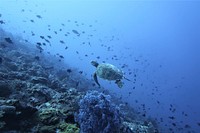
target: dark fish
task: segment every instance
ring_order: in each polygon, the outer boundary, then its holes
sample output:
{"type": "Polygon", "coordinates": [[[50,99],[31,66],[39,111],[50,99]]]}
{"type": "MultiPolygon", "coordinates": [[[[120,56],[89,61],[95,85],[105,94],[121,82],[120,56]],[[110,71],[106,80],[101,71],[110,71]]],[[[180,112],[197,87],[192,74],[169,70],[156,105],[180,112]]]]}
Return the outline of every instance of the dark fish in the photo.
{"type": "Polygon", "coordinates": [[[61,25],[64,26],[66,25],[62,23],[61,25]]]}
{"type": "Polygon", "coordinates": [[[200,122],[198,122],[197,125],[200,126],[200,122]]]}
{"type": "Polygon", "coordinates": [[[61,40],[60,39],[60,43],[65,44],[65,42],[61,40]]]}
{"type": "Polygon", "coordinates": [[[37,45],[39,46],[43,45],[39,42],[37,42],[37,45]]]}
{"type": "Polygon", "coordinates": [[[11,43],[9,44],[13,44],[12,40],[8,37],[9,38],[4,38],[6,42],[11,43]]]}
{"type": "Polygon", "coordinates": [[[100,59],[100,56],[95,57],[98,59],[100,59]]]}
{"type": "Polygon", "coordinates": [[[176,118],[172,116],[167,117],[173,120],[176,118]]]}
{"type": "Polygon", "coordinates": [[[57,34],[57,31],[54,31],[55,34],[57,34]]]}
{"type": "Polygon", "coordinates": [[[41,19],[42,17],[40,15],[36,15],[36,17],[41,19]]]}
{"type": "Polygon", "coordinates": [[[48,43],[50,43],[50,41],[46,39],[44,40],[48,43]]]}
{"type": "Polygon", "coordinates": [[[67,72],[70,73],[73,71],[71,69],[67,69],[67,72]]]}
{"type": "Polygon", "coordinates": [[[73,33],[79,35],[80,35],[78,31],[76,30],[72,30],[73,33]]]}
{"type": "Polygon", "coordinates": [[[176,123],[172,123],[173,126],[176,126],[176,123]]]}
{"type": "Polygon", "coordinates": [[[0,20],[0,24],[4,24],[6,23],[2,20],[0,20]]]}
{"type": "Polygon", "coordinates": [[[34,20],[31,19],[30,21],[33,23],[34,23],[34,20]]]}
{"type": "Polygon", "coordinates": [[[68,49],[67,45],[65,48],[66,49],[68,49]]]}
{"type": "Polygon", "coordinates": [[[35,33],[31,31],[32,36],[35,36],[35,33]]]}
{"type": "Polygon", "coordinates": [[[40,36],[41,39],[44,39],[44,36],[40,36]]]}
{"type": "Polygon", "coordinates": [[[50,39],[52,38],[50,35],[46,36],[50,39]]]}
{"type": "Polygon", "coordinates": [[[61,54],[59,57],[63,59],[64,58],[61,54]]]}
{"type": "Polygon", "coordinates": [[[82,72],[84,71],[79,71],[80,74],[84,73],[82,72]]]}
{"type": "Polygon", "coordinates": [[[3,14],[0,14],[0,18],[2,15],[3,14]]]}

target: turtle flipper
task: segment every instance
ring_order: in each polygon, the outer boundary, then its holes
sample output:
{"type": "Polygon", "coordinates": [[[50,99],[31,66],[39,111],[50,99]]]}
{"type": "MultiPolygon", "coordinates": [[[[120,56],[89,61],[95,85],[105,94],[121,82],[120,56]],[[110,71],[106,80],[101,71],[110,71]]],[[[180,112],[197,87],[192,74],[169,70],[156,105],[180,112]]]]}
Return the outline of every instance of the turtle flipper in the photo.
{"type": "Polygon", "coordinates": [[[115,82],[119,88],[122,88],[124,83],[120,80],[119,79],[115,81],[115,82]]]}
{"type": "Polygon", "coordinates": [[[97,83],[95,84],[98,84],[99,87],[100,85],[97,78],[97,74],[95,72],[93,76],[95,82],[97,83]]]}

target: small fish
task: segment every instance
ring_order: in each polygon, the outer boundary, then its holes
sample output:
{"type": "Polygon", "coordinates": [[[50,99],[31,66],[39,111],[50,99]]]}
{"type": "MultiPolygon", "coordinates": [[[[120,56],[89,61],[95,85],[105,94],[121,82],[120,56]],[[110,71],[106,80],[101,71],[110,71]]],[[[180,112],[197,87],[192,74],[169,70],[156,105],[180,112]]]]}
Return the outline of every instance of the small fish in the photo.
{"type": "Polygon", "coordinates": [[[50,39],[52,38],[50,35],[46,36],[50,39]]]}
{"type": "Polygon", "coordinates": [[[39,42],[37,42],[37,45],[39,46],[43,45],[39,42]]]}
{"type": "Polygon", "coordinates": [[[173,120],[176,118],[172,116],[167,117],[173,120]]]}
{"type": "Polygon", "coordinates": [[[61,54],[59,57],[63,59],[64,58],[61,54]]]}
{"type": "Polygon", "coordinates": [[[65,49],[68,49],[68,46],[66,46],[65,49]]]}
{"type": "Polygon", "coordinates": [[[12,40],[8,37],[9,38],[4,38],[6,42],[11,43],[9,44],[13,44],[12,40]]]}
{"type": "Polygon", "coordinates": [[[176,123],[172,123],[173,126],[176,126],[176,123]]]}
{"type": "Polygon", "coordinates": [[[30,21],[33,23],[34,23],[34,20],[31,19],[30,21]]]}
{"type": "Polygon", "coordinates": [[[60,39],[60,43],[65,44],[65,42],[61,40],[60,39]]]}
{"type": "Polygon", "coordinates": [[[43,18],[39,15],[36,15],[37,18],[41,19],[43,18]]]}
{"type": "Polygon", "coordinates": [[[48,43],[50,43],[50,41],[46,39],[44,40],[48,43]]]}
{"type": "Polygon", "coordinates": [[[72,30],[72,32],[78,35],[80,35],[78,31],[76,30],[72,30]]]}
{"type": "Polygon", "coordinates": [[[32,36],[35,36],[35,34],[32,30],[31,32],[32,36]]]}
{"type": "Polygon", "coordinates": [[[70,73],[73,71],[71,69],[67,69],[67,72],[70,73]]]}
{"type": "Polygon", "coordinates": [[[80,74],[84,73],[82,72],[84,71],[79,71],[80,74]]]}
{"type": "Polygon", "coordinates": [[[44,39],[44,36],[40,36],[41,39],[44,39]]]}
{"type": "Polygon", "coordinates": [[[0,24],[4,24],[6,23],[2,20],[0,20],[0,24]]]}

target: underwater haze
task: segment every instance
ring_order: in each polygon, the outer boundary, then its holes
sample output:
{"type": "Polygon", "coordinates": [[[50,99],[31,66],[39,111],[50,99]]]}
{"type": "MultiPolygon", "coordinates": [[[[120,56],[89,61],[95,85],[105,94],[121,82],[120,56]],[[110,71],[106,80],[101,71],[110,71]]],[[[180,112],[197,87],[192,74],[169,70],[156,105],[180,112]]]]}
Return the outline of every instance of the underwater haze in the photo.
{"type": "Polygon", "coordinates": [[[93,74],[96,69],[90,62],[94,60],[100,63],[109,63],[115,65],[124,72],[124,76],[130,80],[123,79],[124,85],[120,90],[113,81],[109,81],[98,78],[101,88],[107,90],[120,98],[138,112],[142,117],[153,120],[156,122],[161,133],[200,133],[200,33],[200,2],[195,0],[187,1],[153,1],[149,0],[145,1],[123,0],[27,0],[0,0],[0,27],[6,31],[21,37],[35,47],[38,42],[46,42],[42,46],[42,52],[47,55],[49,54],[54,55],[62,62],[64,62],[77,69],[86,77],[94,83],[93,74]]]}

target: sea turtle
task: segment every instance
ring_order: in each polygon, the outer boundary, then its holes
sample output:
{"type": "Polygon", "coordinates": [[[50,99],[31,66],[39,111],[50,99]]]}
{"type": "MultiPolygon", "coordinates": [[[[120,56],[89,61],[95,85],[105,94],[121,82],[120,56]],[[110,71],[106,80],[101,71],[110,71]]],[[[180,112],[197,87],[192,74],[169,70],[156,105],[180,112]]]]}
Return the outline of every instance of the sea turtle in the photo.
{"type": "Polygon", "coordinates": [[[123,88],[122,87],[124,83],[121,81],[124,76],[123,77],[123,73],[122,70],[119,69],[115,66],[111,64],[106,63],[102,63],[100,64],[95,61],[91,61],[91,64],[96,67],[96,70],[93,76],[94,79],[96,83],[100,86],[99,82],[98,81],[97,76],[103,79],[109,80],[110,81],[114,80],[116,84],[117,84],[119,88],[123,88]]]}

